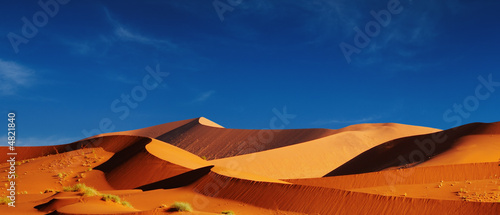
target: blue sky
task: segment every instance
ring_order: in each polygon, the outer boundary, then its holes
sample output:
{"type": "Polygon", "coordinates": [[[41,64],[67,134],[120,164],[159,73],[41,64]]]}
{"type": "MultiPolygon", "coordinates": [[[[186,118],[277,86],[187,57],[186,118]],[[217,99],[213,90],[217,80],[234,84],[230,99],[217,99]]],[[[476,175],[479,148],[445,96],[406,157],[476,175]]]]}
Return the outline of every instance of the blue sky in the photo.
{"type": "Polygon", "coordinates": [[[429,0],[347,1],[289,1],[283,0],[201,1],[93,1],[44,0],[38,1],[5,1],[0,9],[2,15],[0,51],[0,107],[5,116],[11,111],[17,113],[18,145],[62,144],[85,138],[87,132],[130,130],[168,122],[204,116],[226,127],[249,129],[269,128],[269,122],[276,115],[273,109],[295,115],[286,128],[339,128],[358,123],[394,122],[445,129],[466,123],[500,121],[500,54],[499,1],[435,1],[429,0]],[[340,45],[347,44],[353,48],[347,58],[340,45]]]}

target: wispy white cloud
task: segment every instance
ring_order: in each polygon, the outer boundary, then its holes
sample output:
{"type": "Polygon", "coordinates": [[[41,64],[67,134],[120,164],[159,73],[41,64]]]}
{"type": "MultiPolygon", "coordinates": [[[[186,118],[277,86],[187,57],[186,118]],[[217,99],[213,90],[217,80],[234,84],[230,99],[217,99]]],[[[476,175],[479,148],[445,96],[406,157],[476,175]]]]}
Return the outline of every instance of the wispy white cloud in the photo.
{"type": "Polygon", "coordinates": [[[207,100],[214,94],[215,94],[215,91],[213,90],[209,90],[211,91],[207,91],[202,93],[191,102],[192,103],[194,103],[203,102],[207,100]]]}
{"type": "Polygon", "coordinates": [[[24,66],[17,63],[0,59],[0,95],[11,95],[16,93],[16,90],[20,87],[28,87],[32,85],[33,81],[34,71],[24,66]]]}
{"type": "Polygon", "coordinates": [[[113,17],[111,13],[108,9],[104,7],[104,11],[106,15],[107,21],[113,26],[114,30],[114,34],[119,40],[124,41],[128,41],[140,43],[146,45],[151,45],[157,47],[164,47],[172,49],[178,48],[177,45],[166,39],[161,39],[149,36],[145,36],[145,35],[133,30],[129,27],[127,27],[118,20],[113,17]]]}
{"type": "Polygon", "coordinates": [[[318,126],[322,125],[337,124],[354,124],[367,123],[371,122],[380,118],[379,116],[369,116],[371,117],[367,117],[356,119],[347,119],[349,120],[341,119],[337,119],[323,120],[319,120],[312,123],[314,125],[318,126]]]}
{"type": "MultiPolygon", "coordinates": [[[[397,74],[400,72],[413,72],[426,71],[431,62],[414,60],[415,57],[421,56],[432,51],[436,47],[434,44],[436,39],[443,33],[440,27],[442,24],[441,18],[447,10],[445,5],[439,1],[411,2],[401,2],[403,9],[400,14],[394,14],[386,27],[381,27],[380,32],[377,36],[370,38],[370,42],[366,48],[362,49],[360,54],[353,58],[353,66],[364,69],[377,67],[377,72],[383,72],[393,74],[397,74]]],[[[374,17],[371,16],[355,25],[363,29],[365,24],[374,17]]]]}
{"type": "Polygon", "coordinates": [[[59,42],[69,48],[69,53],[77,55],[90,56],[101,58],[107,57],[109,49],[115,44],[115,39],[113,39],[114,35],[107,34],[102,34],[95,37],[88,37],[84,39],[69,38],[65,36],[57,35],[53,37],[58,38],[59,42]]]}
{"type": "Polygon", "coordinates": [[[127,26],[117,19],[113,17],[112,13],[107,8],[103,7],[105,15],[105,21],[111,25],[111,31],[107,32],[102,32],[94,38],[88,38],[84,40],[76,39],[60,38],[61,42],[69,47],[70,47],[72,53],[84,55],[94,55],[106,56],[107,52],[114,47],[117,43],[132,42],[157,48],[162,51],[174,50],[179,51],[179,46],[168,39],[150,36],[145,32],[141,32],[135,29],[131,26],[127,26]]]}
{"type": "Polygon", "coordinates": [[[129,41],[136,42],[147,45],[160,46],[165,46],[169,48],[177,48],[177,46],[169,41],[164,39],[158,39],[150,37],[147,37],[137,33],[131,31],[123,26],[119,25],[117,25],[114,32],[115,34],[120,40],[125,41],[129,41]]]}
{"type": "Polygon", "coordinates": [[[79,54],[84,55],[92,53],[95,49],[92,43],[88,41],[74,42],[76,41],[64,41],[64,43],[72,48],[72,52],[75,53],[79,54]]]}
{"type": "Polygon", "coordinates": [[[137,80],[135,80],[122,74],[116,74],[109,78],[112,80],[123,84],[129,84],[129,85],[133,84],[137,84],[137,80]]]}
{"type": "MultiPolygon", "coordinates": [[[[327,44],[339,37],[347,37],[351,35],[352,29],[363,18],[363,14],[355,2],[351,1],[289,1],[285,0],[279,1],[255,0],[257,1],[247,1],[242,4],[237,6],[237,12],[232,12],[231,16],[243,15],[248,16],[254,16],[258,14],[270,20],[274,19],[279,20],[290,15],[290,13],[298,13],[295,15],[303,15],[296,18],[301,21],[296,23],[295,28],[308,34],[301,43],[295,45],[322,45],[327,44]]],[[[238,29],[247,28],[253,24],[247,25],[238,25],[238,29]]],[[[258,32],[253,35],[265,34],[265,32],[258,32]]]]}
{"type": "Polygon", "coordinates": [[[348,1],[308,1],[299,3],[304,9],[314,15],[309,17],[309,20],[305,23],[304,28],[306,30],[317,36],[314,40],[306,42],[310,44],[315,43],[323,43],[339,37],[339,35],[345,37],[351,36],[352,28],[363,19],[362,12],[355,5],[355,3],[348,1]]]}

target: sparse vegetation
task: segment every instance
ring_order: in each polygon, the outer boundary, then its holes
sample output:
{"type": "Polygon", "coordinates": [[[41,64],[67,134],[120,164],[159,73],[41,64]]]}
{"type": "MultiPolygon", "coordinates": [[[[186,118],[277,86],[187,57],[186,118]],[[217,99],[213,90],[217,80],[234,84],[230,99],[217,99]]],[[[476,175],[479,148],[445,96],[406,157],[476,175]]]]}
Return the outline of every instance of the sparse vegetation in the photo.
{"type": "Polygon", "coordinates": [[[228,210],[224,211],[222,211],[221,214],[235,215],[236,214],[232,211],[228,210]]]}
{"type": "Polygon", "coordinates": [[[176,202],[170,206],[169,210],[172,211],[180,211],[180,212],[184,211],[188,212],[192,212],[193,210],[190,204],[185,202],[176,202]]]}
{"type": "Polygon", "coordinates": [[[64,179],[67,175],[67,173],[61,172],[57,174],[57,177],[60,179],[64,179]]]}
{"type": "Polygon", "coordinates": [[[86,186],[85,184],[79,184],[81,183],[77,184],[72,187],[65,187],[64,186],[63,191],[68,192],[79,192],[84,196],[100,196],[102,201],[111,201],[122,205],[125,206],[133,208],[131,204],[128,202],[123,200],[119,197],[115,195],[109,194],[102,194],[98,192],[98,191],[91,187],[86,186]]]}
{"type": "Polygon", "coordinates": [[[99,192],[93,188],[91,187],[86,186],[85,184],[79,184],[81,183],[77,184],[72,187],[65,187],[64,186],[63,191],[68,192],[78,192],[82,193],[83,196],[94,196],[99,195],[99,192]]]}
{"type": "Polygon", "coordinates": [[[122,200],[121,203],[122,205],[128,207],[133,208],[133,207],[129,202],[125,201],[122,200]]]}
{"type": "Polygon", "coordinates": [[[121,201],[120,197],[119,197],[115,195],[107,194],[102,194],[101,200],[107,201],[120,202],[121,202],[121,201]]]}
{"type": "Polygon", "coordinates": [[[12,201],[7,197],[0,197],[0,205],[2,205],[10,203],[12,201]]]}
{"type": "Polygon", "coordinates": [[[53,189],[47,189],[42,193],[53,193],[58,192],[53,189]]]}
{"type": "Polygon", "coordinates": [[[200,157],[204,160],[207,160],[207,157],[206,156],[202,156],[200,157]]]}
{"type": "Polygon", "coordinates": [[[466,201],[485,202],[495,202],[500,201],[500,193],[491,192],[487,192],[485,191],[481,193],[475,192],[470,192],[466,190],[463,188],[461,188],[460,191],[457,192],[457,196],[459,196],[462,200],[466,201]]]}
{"type": "Polygon", "coordinates": [[[82,172],[82,173],[75,175],[75,178],[85,178],[86,174],[82,172]]]}
{"type": "Polygon", "coordinates": [[[101,200],[107,201],[111,201],[128,207],[132,207],[130,203],[126,201],[121,200],[121,198],[115,195],[107,194],[101,194],[101,200]]]}

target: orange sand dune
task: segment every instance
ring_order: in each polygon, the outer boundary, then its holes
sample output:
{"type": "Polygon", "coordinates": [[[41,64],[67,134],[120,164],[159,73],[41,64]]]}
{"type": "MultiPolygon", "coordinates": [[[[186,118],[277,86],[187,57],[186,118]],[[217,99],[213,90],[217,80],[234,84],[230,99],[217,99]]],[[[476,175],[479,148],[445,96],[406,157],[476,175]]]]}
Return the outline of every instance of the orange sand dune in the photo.
{"type": "Polygon", "coordinates": [[[204,177],[192,187],[195,191],[207,196],[240,201],[260,207],[286,211],[290,211],[308,214],[423,214],[498,214],[500,211],[500,204],[494,203],[467,202],[458,200],[438,200],[376,195],[342,190],[330,188],[290,184],[281,184],[265,182],[257,182],[248,180],[226,177],[215,173],[211,173],[204,177]]]}
{"type": "MultiPolygon", "coordinates": [[[[197,156],[171,145],[154,139],[146,138],[142,138],[137,142],[118,152],[106,162],[95,168],[105,173],[108,183],[116,189],[129,189],[141,186],[184,173],[196,169],[210,165],[211,164],[197,156]]],[[[129,136],[134,139],[137,137],[129,136]]]]}
{"type": "Polygon", "coordinates": [[[138,136],[154,138],[165,134],[175,129],[187,124],[195,121],[199,121],[199,123],[204,122],[203,117],[200,118],[190,119],[161,124],[159,125],[134,130],[108,133],[105,135],[123,135],[138,136]]]}
{"type": "Polygon", "coordinates": [[[419,167],[402,169],[395,169],[359,174],[346,175],[331,177],[300,179],[289,179],[285,181],[297,184],[325,187],[348,190],[367,187],[388,186],[406,184],[417,184],[438,183],[441,181],[455,181],[478,180],[500,178],[500,171],[499,162],[493,162],[489,163],[459,164],[452,165],[434,166],[419,167]]]}
{"type": "Polygon", "coordinates": [[[432,166],[450,164],[475,163],[482,162],[489,162],[496,161],[500,160],[500,132],[495,135],[488,134],[476,135],[469,135],[459,138],[455,141],[454,146],[448,150],[442,153],[437,155],[426,161],[417,166],[432,166]]]}
{"type": "Polygon", "coordinates": [[[401,196],[405,195],[409,197],[457,200],[463,200],[465,196],[477,197],[475,201],[483,201],[496,202],[500,201],[500,170],[499,166],[500,162],[493,162],[491,163],[455,164],[456,165],[434,166],[418,167],[402,169],[386,170],[378,172],[331,177],[304,179],[296,179],[286,180],[292,183],[313,186],[325,187],[377,194],[393,196],[401,196]]]}
{"type": "MultiPolygon", "coordinates": [[[[186,173],[194,172],[198,170],[188,171],[191,169],[207,165],[208,162],[179,148],[160,141],[144,137],[124,136],[112,136],[99,137],[103,140],[100,146],[118,151],[115,153],[107,151],[100,147],[96,148],[87,148],[31,159],[18,166],[18,171],[27,172],[15,180],[19,184],[18,188],[22,193],[17,196],[17,206],[23,209],[0,207],[10,214],[43,214],[57,210],[55,214],[79,214],[139,212],[146,214],[158,214],[160,204],[168,205],[191,196],[187,200],[192,201],[196,199],[211,200],[209,205],[204,204],[200,210],[210,212],[198,214],[218,214],[225,209],[230,209],[251,214],[276,214],[275,210],[255,207],[239,202],[203,197],[191,190],[180,189],[184,191],[180,193],[173,192],[177,196],[172,196],[170,191],[162,192],[164,196],[158,196],[147,194],[148,198],[143,198],[142,192],[132,191],[121,192],[113,191],[117,187],[133,187],[151,182],[145,186],[152,185],[160,187],[148,188],[154,190],[172,187],[172,180],[157,180],[165,178],[175,178],[184,174],[176,175],[175,168],[185,168],[186,173]],[[70,186],[77,183],[77,180],[88,185],[96,188],[104,193],[115,194],[131,202],[134,208],[129,208],[109,202],[104,202],[97,197],[82,197],[74,193],[57,193],[51,192],[43,193],[47,190],[61,191],[63,186],[70,186]],[[60,179],[57,175],[60,172],[69,173],[60,179]],[[121,173],[122,168],[125,172],[119,177],[112,175],[121,173]],[[142,202],[148,202],[147,206],[141,206],[142,202]],[[43,183],[39,183],[40,178],[47,181],[43,183]],[[168,176],[174,170],[173,177],[168,176]],[[142,196],[141,198],[133,198],[133,196],[142,196]],[[100,169],[107,173],[106,177],[100,169]],[[84,173],[84,177],[76,177],[84,173]],[[115,147],[107,146],[114,143],[115,147]],[[87,168],[92,168],[89,172],[87,168]],[[121,146],[123,143],[126,147],[121,146]]],[[[250,176],[243,174],[243,177],[255,180],[262,180],[257,176],[250,176]]],[[[217,171],[227,174],[234,174],[229,170],[218,168],[217,171]]],[[[181,181],[182,186],[186,186],[186,176],[181,181]]],[[[0,191],[5,195],[5,188],[1,187],[0,191]]],[[[8,164],[3,163],[1,168],[7,168],[8,164]]],[[[199,173],[204,176],[209,173],[199,173]]],[[[285,213],[289,214],[300,214],[298,213],[285,213]]]]}
{"type": "MultiPolygon", "coordinates": [[[[217,124],[203,118],[197,118],[195,119],[191,119],[167,123],[155,126],[135,130],[119,132],[108,133],[87,138],[72,143],[59,145],[49,146],[25,147],[16,147],[16,151],[18,154],[16,157],[17,160],[22,160],[54,154],[66,152],[87,147],[100,147],[101,144],[105,144],[109,147],[120,147],[118,148],[107,148],[107,150],[114,152],[121,150],[121,148],[126,147],[130,144],[122,140],[120,145],[106,144],[108,140],[105,136],[128,136],[149,137],[154,138],[160,136],[188,123],[195,121],[201,124],[213,126],[217,124]]],[[[0,160],[7,160],[7,152],[10,152],[7,147],[0,147],[0,160]]],[[[133,142],[135,141],[130,138],[124,137],[133,142]]],[[[114,137],[115,142],[118,137],[114,137]]]]}
{"type": "MultiPolygon", "coordinates": [[[[166,211],[169,205],[176,201],[189,202],[195,210],[191,213],[185,212],[179,214],[220,214],[225,210],[231,210],[239,214],[284,214],[288,215],[327,214],[500,214],[500,204],[496,200],[500,192],[500,163],[491,161],[497,154],[499,123],[473,124],[441,132],[436,129],[390,123],[356,125],[337,130],[321,129],[257,130],[227,129],[205,118],[196,118],[130,131],[103,134],[65,145],[17,148],[19,164],[16,168],[17,184],[16,209],[0,204],[0,214],[172,214],[166,211]],[[344,166],[370,152],[375,157],[367,157],[369,169],[379,168],[400,153],[415,150],[414,143],[408,141],[425,141],[428,137],[440,140],[444,134],[448,138],[438,144],[432,157],[412,168],[388,169],[383,171],[331,177],[300,179],[306,177],[320,177],[339,166],[344,166]],[[62,192],[63,186],[71,186],[80,182],[95,188],[101,193],[113,194],[130,203],[134,207],[127,207],[115,202],[105,201],[99,196],[83,196],[79,193],[62,192]],[[221,159],[207,161],[198,156],[221,159]],[[378,147],[377,153],[371,152],[378,147]]],[[[9,163],[1,163],[0,168],[0,179],[6,185],[9,163]]],[[[0,186],[0,196],[7,196],[7,186],[0,186]]],[[[7,147],[0,147],[0,153],[6,159],[7,147]]],[[[364,166],[354,166],[364,171],[364,166]]]]}
{"type": "Polygon", "coordinates": [[[407,137],[396,139],[374,147],[366,151],[325,175],[330,176],[362,173],[379,171],[387,168],[420,165],[424,166],[437,165],[466,163],[487,162],[494,162],[500,160],[500,145],[498,144],[500,139],[500,122],[494,123],[477,123],[469,124],[455,128],[431,134],[407,137]]]}
{"type": "Polygon", "coordinates": [[[154,138],[169,143],[199,156],[204,156],[208,159],[222,158],[272,149],[295,144],[323,137],[336,133],[338,131],[326,129],[301,129],[279,130],[262,130],[230,129],[212,126],[214,123],[204,118],[200,118],[160,136],[154,138]]]}
{"type": "MultiPolygon", "coordinates": [[[[67,144],[48,146],[22,147],[16,147],[14,151],[18,154],[15,156],[17,161],[40,157],[72,151],[79,149],[86,148],[93,148],[100,147],[110,152],[117,152],[123,149],[136,142],[140,139],[144,139],[145,138],[136,136],[131,138],[131,136],[123,135],[114,135],[111,134],[107,135],[102,135],[91,138],[87,138],[82,140],[67,144]]],[[[10,152],[7,147],[0,147],[0,159],[4,159],[7,160],[8,158],[7,152],[10,152]]]]}
{"type": "MultiPolygon", "coordinates": [[[[16,190],[19,192],[26,192],[29,194],[38,194],[47,190],[61,190],[63,186],[71,185],[79,179],[84,183],[93,183],[93,178],[99,179],[98,189],[110,189],[105,180],[101,181],[103,177],[99,172],[92,169],[109,159],[114,154],[105,151],[101,148],[92,149],[88,148],[74,151],[46,156],[25,160],[16,167],[16,173],[18,176],[16,179],[16,190]]],[[[0,166],[0,174],[2,181],[2,185],[8,183],[7,176],[8,163],[2,163],[0,166]]],[[[0,190],[0,196],[7,195],[6,187],[1,185],[0,190]]],[[[18,197],[22,200],[26,195],[21,195],[18,197]]],[[[37,147],[29,147],[33,150],[37,147]]]]}
{"type": "Polygon", "coordinates": [[[351,126],[338,130],[338,133],[306,142],[280,148],[255,153],[215,160],[211,162],[217,166],[221,166],[264,176],[281,179],[321,177],[359,154],[372,147],[390,140],[406,136],[430,133],[438,131],[437,129],[390,123],[384,124],[366,124],[351,126]]]}
{"type": "MultiPolygon", "coordinates": [[[[337,130],[325,129],[299,129],[277,130],[230,129],[225,128],[203,117],[198,118],[167,123],[159,125],[136,130],[108,133],[94,136],[83,140],[78,144],[74,144],[73,148],[82,144],[88,144],[88,141],[100,137],[118,135],[139,136],[157,139],[168,143],[188,151],[199,156],[203,156],[209,159],[221,158],[267,150],[295,144],[312,140],[334,134],[342,131],[342,129],[337,130]]],[[[55,153],[55,150],[48,148],[43,152],[47,153],[55,153]]],[[[92,141],[94,146],[99,146],[99,142],[92,141]]],[[[64,147],[55,148],[59,150],[64,147]]]]}
{"type": "Polygon", "coordinates": [[[440,130],[429,128],[396,124],[395,123],[375,124],[367,124],[355,125],[336,130],[326,129],[304,129],[270,130],[234,129],[225,128],[203,117],[194,119],[181,121],[137,130],[115,133],[114,134],[136,135],[154,138],[176,146],[199,156],[203,156],[209,159],[222,158],[246,154],[263,151],[315,140],[335,134],[349,131],[350,132],[373,130],[384,133],[386,136],[379,138],[378,135],[371,136],[367,134],[369,141],[387,140],[399,137],[420,134],[435,132],[440,130]]]}

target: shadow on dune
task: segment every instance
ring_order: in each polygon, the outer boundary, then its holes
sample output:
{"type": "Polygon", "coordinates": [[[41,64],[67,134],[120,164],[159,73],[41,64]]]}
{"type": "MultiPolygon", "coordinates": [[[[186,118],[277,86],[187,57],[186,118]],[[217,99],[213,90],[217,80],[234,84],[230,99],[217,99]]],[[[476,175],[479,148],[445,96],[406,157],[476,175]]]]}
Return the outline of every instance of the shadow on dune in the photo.
{"type": "Polygon", "coordinates": [[[393,140],[387,142],[372,148],[362,153],[325,175],[324,177],[357,174],[380,171],[388,168],[395,167],[403,168],[412,167],[427,161],[431,159],[435,156],[445,152],[456,146],[457,140],[467,135],[486,134],[500,134],[500,123],[472,123],[439,132],[429,134],[406,137],[393,140]]]}
{"type": "Polygon", "coordinates": [[[182,187],[190,185],[209,173],[214,166],[206,166],[208,167],[204,167],[187,172],[176,176],[152,183],[138,187],[135,189],[140,189],[144,191],[146,191],[158,189],[169,189],[182,187]]]}
{"type": "Polygon", "coordinates": [[[134,137],[134,144],[131,144],[122,150],[116,153],[108,160],[104,163],[94,168],[94,169],[104,171],[102,172],[107,173],[109,172],[129,159],[134,156],[145,150],[144,147],[153,140],[149,139],[151,138],[141,138],[135,139],[134,137]]]}

